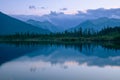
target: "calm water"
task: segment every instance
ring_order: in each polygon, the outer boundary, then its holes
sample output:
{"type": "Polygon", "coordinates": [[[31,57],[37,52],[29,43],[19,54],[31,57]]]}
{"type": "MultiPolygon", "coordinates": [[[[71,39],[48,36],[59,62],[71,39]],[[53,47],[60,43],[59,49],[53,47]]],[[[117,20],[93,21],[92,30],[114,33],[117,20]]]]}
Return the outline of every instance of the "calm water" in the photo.
{"type": "Polygon", "coordinates": [[[28,44],[23,45],[15,44],[0,44],[0,80],[120,80],[120,49],[116,47],[109,47],[93,44],[80,44],[64,45],[56,44],[58,45],[46,44],[38,44],[40,45],[28,44]]]}

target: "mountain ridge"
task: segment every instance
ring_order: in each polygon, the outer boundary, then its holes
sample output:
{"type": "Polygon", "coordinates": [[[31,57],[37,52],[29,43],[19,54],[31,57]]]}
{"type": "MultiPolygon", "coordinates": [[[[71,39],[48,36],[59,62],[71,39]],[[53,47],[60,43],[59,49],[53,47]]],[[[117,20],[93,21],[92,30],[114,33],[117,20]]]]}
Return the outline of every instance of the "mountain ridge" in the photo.
{"type": "Polygon", "coordinates": [[[97,31],[98,31],[106,27],[111,27],[120,26],[120,19],[116,19],[112,18],[103,17],[101,18],[91,20],[87,20],[74,27],[70,29],[68,29],[68,31],[72,31],[77,30],[80,28],[84,29],[82,30],[89,29],[93,29],[97,31]]]}
{"type": "Polygon", "coordinates": [[[28,22],[27,23],[40,28],[50,30],[48,31],[55,32],[60,32],[60,29],[59,29],[53,24],[48,21],[41,21],[43,22],[35,20],[31,19],[30,19],[26,21],[28,22]]]}
{"type": "Polygon", "coordinates": [[[0,13],[0,29],[1,27],[0,31],[0,35],[8,35],[18,33],[35,33],[46,34],[51,32],[48,30],[44,30],[46,29],[39,28],[35,26],[33,26],[24,22],[17,19],[11,17],[1,12],[0,13]]]}

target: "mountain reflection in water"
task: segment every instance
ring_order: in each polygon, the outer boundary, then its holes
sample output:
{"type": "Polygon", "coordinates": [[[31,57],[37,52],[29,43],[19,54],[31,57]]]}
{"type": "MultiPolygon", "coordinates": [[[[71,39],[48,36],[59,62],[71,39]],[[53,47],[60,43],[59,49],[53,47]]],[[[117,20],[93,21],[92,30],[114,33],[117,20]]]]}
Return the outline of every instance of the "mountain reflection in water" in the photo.
{"type": "MultiPolygon", "coordinates": [[[[25,79],[34,80],[50,80],[48,79],[55,80],[81,80],[79,79],[86,80],[103,80],[107,79],[112,80],[120,80],[120,77],[117,75],[120,74],[120,51],[119,46],[115,47],[113,47],[103,44],[100,45],[96,43],[89,43],[69,44],[49,44],[39,43],[41,44],[35,43],[24,44],[16,43],[10,43],[8,44],[1,44],[0,47],[0,72],[0,80],[14,79],[17,80],[27,80],[25,79]]],[[[116,45],[111,44],[114,46],[116,45]]]]}

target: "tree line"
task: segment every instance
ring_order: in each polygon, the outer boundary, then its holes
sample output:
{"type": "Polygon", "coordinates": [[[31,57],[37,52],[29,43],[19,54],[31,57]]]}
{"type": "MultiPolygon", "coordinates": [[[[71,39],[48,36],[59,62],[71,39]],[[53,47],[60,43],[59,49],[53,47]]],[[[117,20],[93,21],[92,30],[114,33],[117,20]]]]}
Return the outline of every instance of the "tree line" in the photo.
{"type": "Polygon", "coordinates": [[[106,27],[99,31],[97,31],[93,29],[84,29],[84,30],[81,28],[80,28],[77,30],[71,31],[67,31],[67,30],[63,32],[59,32],[55,33],[46,34],[30,33],[29,32],[23,33],[18,33],[11,35],[0,35],[0,39],[5,39],[9,40],[18,39],[24,40],[25,39],[31,39],[46,40],[120,40],[120,26],[115,26],[117,27],[106,27]]]}

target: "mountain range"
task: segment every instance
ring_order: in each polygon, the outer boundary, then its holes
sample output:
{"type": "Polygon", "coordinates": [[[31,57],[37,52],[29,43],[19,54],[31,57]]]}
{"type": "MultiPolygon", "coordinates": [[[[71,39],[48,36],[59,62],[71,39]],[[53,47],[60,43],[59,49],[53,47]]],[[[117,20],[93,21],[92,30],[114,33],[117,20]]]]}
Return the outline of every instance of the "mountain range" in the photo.
{"type": "Polygon", "coordinates": [[[106,27],[111,27],[120,26],[120,19],[117,19],[104,17],[102,18],[100,18],[91,20],[87,20],[74,27],[70,29],[68,29],[68,31],[72,31],[77,30],[80,28],[84,29],[82,30],[88,29],[92,29],[98,31],[106,27]]]}
{"type": "Polygon", "coordinates": [[[100,18],[104,17],[111,18],[120,19],[120,8],[113,8],[109,9],[99,8],[97,9],[90,9],[83,11],[77,11],[77,13],[73,14],[66,14],[62,12],[51,11],[49,14],[43,15],[39,16],[41,15],[11,15],[11,16],[23,21],[25,21],[25,22],[30,19],[43,22],[46,21],[48,21],[58,27],[62,29],[63,31],[74,27],[87,20],[91,20],[100,18]]]}
{"type": "MultiPolygon", "coordinates": [[[[27,21],[23,21],[22,19],[22,21],[9,16],[5,14],[0,12],[0,27],[1,25],[0,29],[1,27],[0,31],[0,35],[12,34],[19,33],[27,33],[25,32],[33,33],[37,33],[44,34],[52,32],[60,32],[65,30],[70,31],[78,30],[80,28],[85,29],[83,30],[88,29],[92,29],[96,31],[98,31],[106,27],[111,27],[120,26],[120,19],[118,18],[117,18],[101,17],[96,19],[92,19],[92,18],[87,20],[81,21],[79,19],[76,21],[77,23],[71,22],[72,23],[77,24],[74,26],[71,27],[73,28],[63,29],[63,27],[60,27],[56,25],[51,21],[48,20],[44,21],[45,20],[41,21],[32,19],[28,19],[27,21]],[[79,25],[78,23],[79,22],[79,25]]],[[[65,23],[64,27],[66,27],[66,21],[63,23],[65,23]]],[[[56,17],[56,16],[51,14],[51,15],[56,17]]],[[[62,12],[60,15],[63,15],[62,12]]],[[[57,17],[60,18],[59,16],[57,17]]]]}
{"type": "Polygon", "coordinates": [[[46,21],[42,22],[30,19],[26,21],[28,22],[27,23],[40,28],[48,30],[54,33],[55,32],[59,32],[61,30],[57,28],[59,27],[57,27],[53,24],[48,21],[46,21]]]}
{"type": "Polygon", "coordinates": [[[0,35],[5,35],[19,33],[27,33],[25,32],[30,33],[38,33],[43,34],[50,33],[50,31],[45,29],[40,28],[26,23],[24,22],[11,17],[1,12],[0,13],[0,35]]]}

